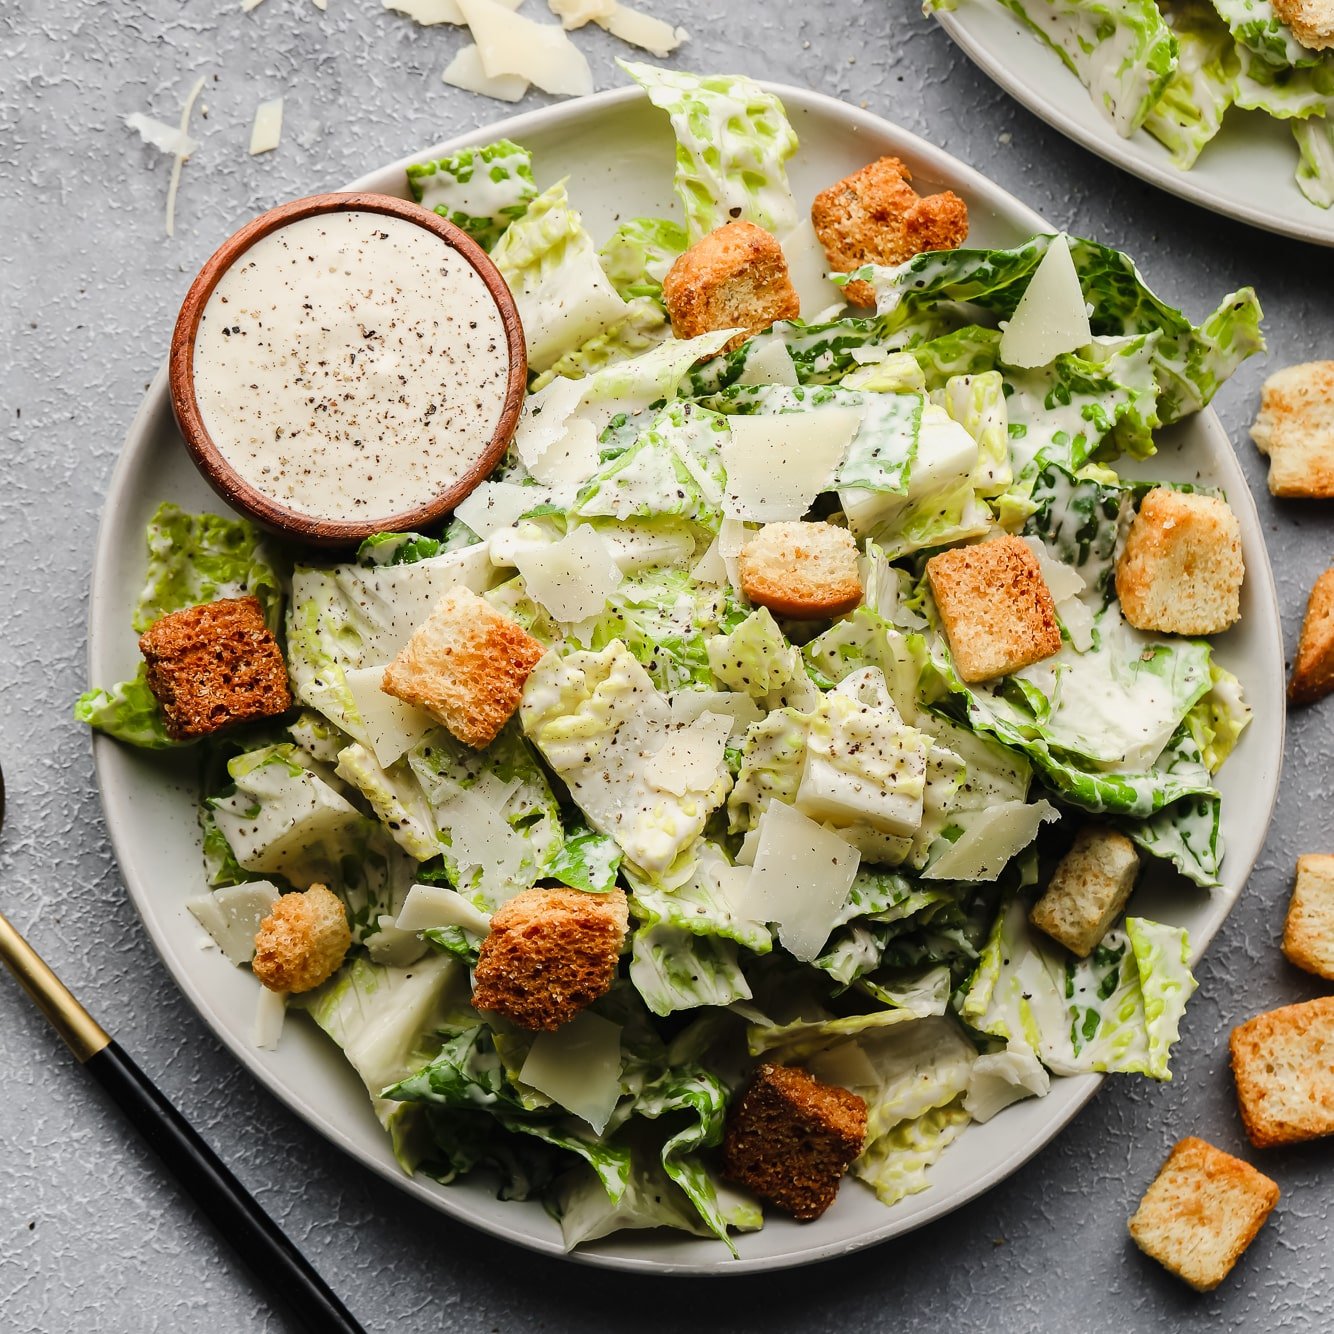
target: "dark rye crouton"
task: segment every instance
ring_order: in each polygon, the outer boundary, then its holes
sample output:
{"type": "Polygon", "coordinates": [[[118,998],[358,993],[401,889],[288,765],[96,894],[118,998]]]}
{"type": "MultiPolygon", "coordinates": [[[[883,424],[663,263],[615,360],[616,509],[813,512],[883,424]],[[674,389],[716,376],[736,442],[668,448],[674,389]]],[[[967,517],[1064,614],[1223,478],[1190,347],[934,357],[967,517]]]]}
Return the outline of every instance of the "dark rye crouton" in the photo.
{"type": "Polygon", "coordinates": [[[445,595],[383,674],[382,690],[435,716],[459,741],[478,750],[489,745],[518,708],[525,682],[546,648],[519,625],[469,590],[460,587],[445,595]]]}
{"type": "Polygon", "coordinates": [[[1232,1031],[1230,1047],[1240,1113],[1251,1142],[1257,1147],[1270,1147],[1334,1135],[1334,995],[1284,1007],[1259,1015],[1232,1031]]]}
{"type": "Polygon", "coordinates": [[[1313,703],[1334,691],[1334,568],[1320,574],[1313,586],[1308,602],[1289,688],[1289,701],[1298,704],[1313,703]]]}
{"type": "Polygon", "coordinates": [[[494,1011],[523,1029],[554,1031],[611,989],[629,921],[627,896],[619,889],[599,895],[565,887],[537,887],[521,892],[498,909],[491,919],[490,932],[482,941],[474,976],[473,1005],[480,1010],[494,1011]]]}
{"type": "Polygon", "coordinates": [[[1009,674],[1059,652],[1062,640],[1054,603],[1036,556],[1027,544],[1017,537],[1006,535],[979,544],[955,548],[936,555],[927,562],[926,571],[959,675],[967,682],[978,682],[1009,674]]]}
{"type": "Polygon", "coordinates": [[[139,647],[147,663],[147,684],[162,710],[167,733],[176,741],[192,741],[235,725],[282,714],[293,705],[285,663],[275,637],[267,627],[260,603],[253,597],[222,600],[185,609],[161,617],[140,638],[139,647]]]}
{"type": "MultiPolygon", "coordinates": [[[[834,273],[849,273],[866,264],[895,266],[922,252],[956,248],[968,238],[968,215],[966,203],[951,191],[923,197],[910,186],[911,174],[899,159],[884,156],[821,192],[812,203],[811,220],[834,273]]],[[[875,306],[875,290],[866,281],[854,281],[844,288],[848,301],[858,306],[875,306]]]]}
{"type": "Polygon", "coordinates": [[[1279,1187],[1252,1166],[1195,1137],[1179,1141],[1129,1221],[1129,1232],[1140,1249],[1198,1291],[1211,1291],[1221,1283],[1259,1231],[1279,1198],[1279,1187]]]}
{"type": "Polygon", "coordinates": [[[748,337],[768,329],[776,321],[797,318],[801,303],[790,279],[786,257],[775,236],[748,221],[733,221],[706,235],[678,257],[662,282],[662,294],[676,337],[685,340],[711,331],[735,328],[745,330],[725,346],[725,352],[739,346],[748,337]]]}
{"type": "Polygon", "coordinates": [[[724,1175],[802,1222],[820,1217],[834,1202],[844,1173],[864,1148],[868,1110],[863,1099],[845,1089],[822,1083],[803,1070],[766,1063],[758,1067],[749,1086],[729,1110],[723,1148],[724,1175]]]}

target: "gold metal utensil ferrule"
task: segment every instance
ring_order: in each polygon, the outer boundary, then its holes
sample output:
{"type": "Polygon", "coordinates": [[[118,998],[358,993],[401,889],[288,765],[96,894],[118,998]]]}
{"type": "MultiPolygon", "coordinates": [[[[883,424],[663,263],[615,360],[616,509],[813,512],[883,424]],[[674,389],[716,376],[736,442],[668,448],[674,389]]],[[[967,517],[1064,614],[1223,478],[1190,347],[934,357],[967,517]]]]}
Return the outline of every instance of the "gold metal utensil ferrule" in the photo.
{"type": "Polygon", "coordinates": [[[0,914],[0,956],[79,1061],[84,1062],[105,1048],[112,1039],[87,1012],[7,918],[0,914]]]}

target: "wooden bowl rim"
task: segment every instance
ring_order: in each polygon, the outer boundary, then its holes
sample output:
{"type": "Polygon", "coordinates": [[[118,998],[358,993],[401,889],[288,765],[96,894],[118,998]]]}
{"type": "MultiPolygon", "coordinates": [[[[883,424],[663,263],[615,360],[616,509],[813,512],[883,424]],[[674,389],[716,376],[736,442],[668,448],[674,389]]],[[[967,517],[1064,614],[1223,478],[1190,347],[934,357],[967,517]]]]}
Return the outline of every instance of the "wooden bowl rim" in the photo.
{"type": "Polygon", "coordinates": [[[461,229],[422,205],[387,195],[364,192],[342,192],[313,195],[285,203],[263,213],[231,235],[204,264],[184,298],[173,332],[169,360],[169,386],[174,415],[192,460],[210,486],[225,502],[271,532],[297,541],[327,547],[345,547],[381,531],[415,531],[435,524],[451,513],[502,460],[517,426],[527,388],[526,344],[518,309],[507,283],[485,251],[461,229]],[[287,225],[315,215],[352,211],[372,212],[400,218],[430,232],[461,255],[484,282],[501,316],[510,358],[506,393],[497,427],[481,457],[448,490],[419,505],[395,514],[355,521],[314,517],[289,509],[246,481],[223,455],[205,427],[194,389],[194,347],[204,308],[223,275],[258,241],[287,225]]]}

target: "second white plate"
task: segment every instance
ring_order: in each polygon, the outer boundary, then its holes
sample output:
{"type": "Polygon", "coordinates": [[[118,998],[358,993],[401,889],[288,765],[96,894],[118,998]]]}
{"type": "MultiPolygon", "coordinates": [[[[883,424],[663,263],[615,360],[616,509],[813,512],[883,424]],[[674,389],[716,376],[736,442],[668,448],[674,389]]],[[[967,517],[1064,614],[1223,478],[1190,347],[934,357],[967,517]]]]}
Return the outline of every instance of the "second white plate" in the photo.
{"type": "Polygon", "coordinates": [[[1222,129],[1189,172],[1175,167],[1167,150],[1143,129],[1123,139],[1095,104],[1089,92],[1055,53],[1013,13],[995,0],[963,0],[957,10],[937,12],[938,21],[965,54],[997,84],[1041,119],[1095,154],[1138,177],[1211,211],[1278,234],[1319,245],[1334,246],[1334,209],[1321,209],[1305,198],[1294,180],[1299,154],[1289,126],[1259,112],[1230,111],[1222,129]]]}

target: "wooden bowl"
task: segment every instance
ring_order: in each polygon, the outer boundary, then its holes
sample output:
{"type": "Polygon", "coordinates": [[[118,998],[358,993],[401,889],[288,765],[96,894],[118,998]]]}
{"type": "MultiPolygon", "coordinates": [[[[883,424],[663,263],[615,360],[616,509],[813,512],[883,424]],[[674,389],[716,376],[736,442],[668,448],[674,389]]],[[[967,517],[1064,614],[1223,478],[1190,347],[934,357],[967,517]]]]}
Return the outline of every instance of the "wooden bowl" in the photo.
{"type": "Polygon", "coordinates": [[[307,197],[271,209],[236,232],[206,262],[185,296],[173,333],[169,364],[169,385],[174,414],[192,461],[226,503],[278,536],[325,547],[345,547],[380,531],[420,531],[444,520],[501,461],[515,432],[524,400],[527,378],[526,344],[520,318],[511,290],[489,256],[463,231],[430,210],[395,197],[369,193],[336,193],[307,197]],[[246,481],[219,451],[204,423],[195,392],[194,365],[195,342],[203,310],[225,272],[254,244],[272,232],[309,216],[346,211],[376,212],[402,219],[429,231],[457,252],[481,278],[500,312],[511,364],[500,420],[481,458],[446,490],[419,505],[400,512],[351,521],[316,517],[287,508],[246,481]]]}

